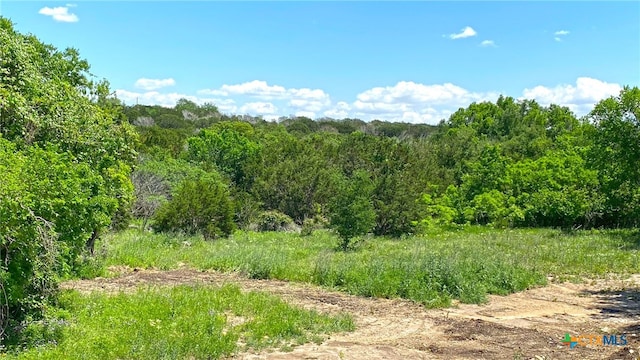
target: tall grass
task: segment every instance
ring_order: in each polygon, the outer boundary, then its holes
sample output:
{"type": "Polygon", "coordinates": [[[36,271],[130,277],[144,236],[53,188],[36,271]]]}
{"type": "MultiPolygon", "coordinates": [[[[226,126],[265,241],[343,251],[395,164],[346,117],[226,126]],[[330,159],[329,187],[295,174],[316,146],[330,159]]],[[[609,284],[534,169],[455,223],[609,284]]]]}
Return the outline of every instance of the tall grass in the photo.
{"type": "MultiPolygon", "coordinates": [[[[171,288],[139,289],[136,293],[111,295],[96,293],[87,296],[74,292],[66,292],[61,299],[62,310],[75,316],[67,316],[53,333],[51,324],[42,328],[50,332],[49,337],[40,335],[39,339],[47,339],[49,343],[38,346],[8,358],[27,359],[214,359],[230,356],[238,350],[259,349],[266,347],[286,347],[322,339],[323,334],[354,330],[354,324],[349,316],[327,316],[292,307],[273,296],[257,292],[242,293],[237,286],[226,285],[220,288],[210,288],[198,286],[182,286],[171,288]]],[[[58,321],[63,318],[58,309],[58,321]]],[[[38,329],[27,329],[34,332],[38,329]]]]}
{"type": "Polygon", "coordinates": [[[469,227],[459,231],[435,231],[427,235],[410,237],[400,240],[380,238],[369,238],[360,242],[354,251],[344,252],[336,251],[337,238],[327,232],[318,231],[312,236],[304,237],[289,233],[268,233],[236,232],[231,238],[208,242],[198,237],[177,237],[140,232],[133,230],[109,236],[103,244],[107,254],[106,265],[126,265],[134,267],[169,269],[184,264],[200,269],[213,269],[223,271],[239,271],[253,278],[269,278],[313,283],[346,291],[353,294],[380,297],[400,297],[415,300],[429,307],[449,306],[453,298],[468,303],[485,302],[487,294],[507,294],[545,283],[549,274],[566,278],[596,277],[611,273],[640,272],[638,232],[632,231],[587,231],[567,234],[558,230],[544,229],[495,230],[481,227],[469,227]]]}

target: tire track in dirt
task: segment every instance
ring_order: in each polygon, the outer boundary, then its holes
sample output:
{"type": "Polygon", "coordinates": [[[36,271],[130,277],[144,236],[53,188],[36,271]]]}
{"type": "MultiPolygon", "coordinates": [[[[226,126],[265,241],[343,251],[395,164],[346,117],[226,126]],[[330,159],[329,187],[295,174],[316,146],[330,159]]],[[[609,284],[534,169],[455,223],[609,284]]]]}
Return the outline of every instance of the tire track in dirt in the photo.
{"type": "Polygon", "coordinates": [[[557,283],[506,296],[490,296],[487,304],[479,305],[457,304],[449,309],[427,309],[413,302],[399,299],[376,299],[359,297],[325,289],[312,285],[273,280],[254,280],[231,273],[205,272],[186,269],[167,271],[146,270],[138,271],[120,267],[118,277],[65,282],[61,287],[76,289],[83,292],[98,291],[116,292],[133,290],[141,286],[174,286],[182,284],[201,284],[217,286],[229,283],[236,284],[245,290],[269,292],[294,305],[327,313],[348,312],[354,317],[357,329],[350,333],[334,334],[321,344],[306,344],[296,347],[290,352],[267,350],[257,353],[243,353],[233,357],[239,359],[638,359],[640,348],[640,275],[635,275],[625,280],[614,279],[591,281],[583,284],[557,283]],[[571,350],[560,341],[567,332],[574,336],[580,334],[627,334],[629,343],[625,346],[591,347],[579,346],[571,350]]]}

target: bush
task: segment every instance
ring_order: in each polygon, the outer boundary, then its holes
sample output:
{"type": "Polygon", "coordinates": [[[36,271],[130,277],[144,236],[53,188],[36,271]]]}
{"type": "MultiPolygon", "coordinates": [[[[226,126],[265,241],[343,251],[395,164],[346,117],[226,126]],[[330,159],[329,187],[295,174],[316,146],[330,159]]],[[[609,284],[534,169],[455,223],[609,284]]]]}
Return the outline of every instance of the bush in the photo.
{"type": "Polygon", "coordinates": [[[301,236],[307,236],[312,235],[315,230],[324,229],[329,225],[329,221],[321,215],[316,215],[316,216],[304,219],[301,231],[301,236]]]}
{"type": "Polygon", "coordinates": [[[256,226],[258,231],[289,231],[293,229],[295,225],[292,219],[287,215],[275,210],[269,210],[261,213],[258,217],[256,226]]]}
{"type": "Polygon", "coordinates": [[[70,155],[55,153],[55,148],[45,149],[34,147],[24,151],[17,151],[14,145],[0,137],[0,258],[2,262],[0,269],[0,341],[5,327],[9,326],[9,333],[21,327],[20,323],[29,315],[36,319],[46,303],[56,292],[57,276],[76,272],[79,268],[79,258],[93,229],[105,227],[117,205],[117,200],[104,195],[102,178],[85,164],[74,163],[70,155]]]}
{"type": "Polygon", "coordinates": [[[135,190],[135,200],[133,204],[133,215],[143,220],[143,230],[147,228],[148,220],[152,219],[159,208],[171,198],[171,194],[175,193],[184,180],[189,179],[195,179],[208,176],[206,171],[197,166],[193,165],[186,161],[169,157],[154,156],[148,159],[143,159],[138,165],[136,170],[132,173],[131,177],[135,190]]]}
{"type": "Polygon", "coordinates": [[[194,163],[202,163],[207,167],[212,166],[225,175],[237,186],[243,189],[249,189],[253,180],[250,171],[251,166],[259,160],[261,147],[254,139],[254,129],[250,124],[243,122],[220,122],[215,124],[209,129],[202,130],[195,136],[188,139],[188,145],[187,158],[194,163]]]}
{"type": "Polygon", "coordinates": [[[179,232],[187,234],[201,233],[206,239],[210,239],[222,236],[226,237],[236,228],[233,219],[233,204],[230,198],[228,189],[217,174],[210,174],[209,176],[193,179],[187,179],[182,182],[171,200],[160,207],[154,217],[153,230],[161,232],[179,232]]]}
{"type": "Polygon", "coordinates": [[[416,223],[420,232],[437,227],[448,226],[454,224],[454,219],[458,216],[458,212],[452,206],[452,202],[450,198],[446,196],[446,194],[440,197],[433,197],[428,194],[423,194],[422,201],[425,206],[425,218],[416,223]]]}
{"type": "Polygon", "coordinates": [[[358,171],[353,174],[352,178],[346,178],[342,176],[337,176],[335,180],[336,184],[336,194],[329,204],[330,222],[330,226],[338,234],[341,239],[340,248],[346,251],[349,247],[352,238],[363,235],[371,231],[375,224],[376,218],[375,210],[371,199],[371,195],[373,188],[373,184],[367,173],[363,171],[358,171]]]}

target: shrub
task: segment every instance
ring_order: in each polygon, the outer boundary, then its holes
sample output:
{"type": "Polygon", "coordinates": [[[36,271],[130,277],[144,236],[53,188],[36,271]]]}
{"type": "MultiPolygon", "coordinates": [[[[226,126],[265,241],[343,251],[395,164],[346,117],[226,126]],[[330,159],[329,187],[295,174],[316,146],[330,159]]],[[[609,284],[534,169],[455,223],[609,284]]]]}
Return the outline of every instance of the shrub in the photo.
{"type": "Polygon", "coordinates": [[[56,153],[54,147],[47,149],[32,147],[24,151],[17,151],[14,145],[0,137],[0,258],[2,262],[0,269],[0,341],[4,330],[8,325],[9,333],[21,327],[21,322],[30,315],[36,319],[48,300],[55,294],[58,275],[67,275],[78,270],[80,256],[93,229],[105,227],[117,205],[117,201],[105,195],[102,178],[85,164],[76,164],[68,153],[56,153]]]}
{"type": "Polygon", "coordinates": [[[275,210],[270,210],[261,213],[258,217],[256,226],[258,231],[285,231],[290,230],[294,227],[294,223],[292,219],[287,215],[275,210]]]}
{"type": "Polygon", "coordinates": [[[421,231],[424,231],[431,228],[441,226],[448,226],[454,223],[454,220],[458,214],[456,210],[452,207],[450,199],[446,195],[441,197],[435,197],[435,198],[428,194],[423,194],[422,201],[425,205],[425,218],[416,223],[421,231]]]}
{"type": "Polygon", "coordinates": [[[201,233],[206,239],[210,239],[231,234],[235,227],[233,220],[233,204],[230,198],[228,189],[217,174],[210,175],[195,179],[187,179],[182,182],[171,200],[160,207],[154,217],[153,230],[161,232],[179,232],[189,234],[201,233]]]}
{"type": "Polygon", "coordinates": [[[324,229],[329,225],[329,221],[321,215],[316,215],[316,216],[304,219],[301,231],[301,236],[307,236],[312,235],[315,230],[324,229]]]}
{"type": "Polygon", "coordinates": [[[261,147],[254,139],[254,130],[250,124],[243,122],[220,122],[215,124],[209,129],[202,130],[195,136],[188,139],[188,146],[187,157],[190,161],[214,167],[229,178],[235,185],[243,189],[249,189],[253,179],[250,175],[250,168],[260,158],[261,147]]]}
{"type": "Polygon", "coordinates": [[[330,227],[335,230],[341,239],[340,247],[346,251],[348,248],[352,238],[368,233],[374,227],[376,219],[376,213],[371,198],[371,194],[373,190],[373,184],[367,173],[363,171],[356,171],[350,179],[340,176],[336,176],[336,194],[329,204],[330,222],[330,227]]]}
{"type": "Polygon", "coordinates": [[[133,204],[133,215],[143,220],[143,230],[147,228],[148,220],[152,219],[159,208],[171,198],[171,194],[175,193],[184,180],[191,179],[196,179],[208,176],[207,172],[199,167],[191,164],[188,161],[166,157],[154,156],[148,159],[143,159],[132,174],[131,179],[134,185],[135,191],[135,201],[133,204]]]}

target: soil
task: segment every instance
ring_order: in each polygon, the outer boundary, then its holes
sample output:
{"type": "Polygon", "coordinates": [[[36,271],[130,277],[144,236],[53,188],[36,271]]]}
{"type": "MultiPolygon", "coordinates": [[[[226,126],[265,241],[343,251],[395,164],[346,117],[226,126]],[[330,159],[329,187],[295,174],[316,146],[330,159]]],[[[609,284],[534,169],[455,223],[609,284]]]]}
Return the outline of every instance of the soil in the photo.
{"type": "Polygon", "coordinates": [[[358,297],[310,285],[280,281],[247,279],[237,274],[198,271],[184,268],[172,271],[139,270],[121,267],[111,269],[119,274],[115,277],[65,282],[62,287],[76,289],[83,292],[98,291],[116,292],[133,290],[140,286],[173,286],[181,284],[199,284],[220,285],[233,282],[245,290],[256,290],[272,293],[292,304],[326,313],[348,312],[353,316],[357,327],[353,332],[332,335],[320,344],[307,344],[295,347],[287,352],[276,349],[270,349],[255,353],[243,353],[233,356],[238,359],[535,359],[640,359],[640,275],[634,275],[626,279],[615,278],[586,281],[580,284],[554,282],[552,278],[549,285],[506,296],[490,296],[488,302],[482,305],[456,304],[448,309],[427,309],[413,302],[399,299],[378,299],[358,297]],[[585,334],[627,335],[627,344],[623,346],[579,345],[572,349],[561,342],[566,332],[574,336],[585,334]]]}

